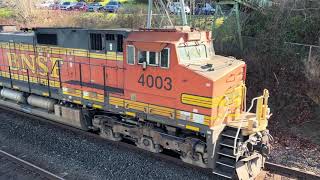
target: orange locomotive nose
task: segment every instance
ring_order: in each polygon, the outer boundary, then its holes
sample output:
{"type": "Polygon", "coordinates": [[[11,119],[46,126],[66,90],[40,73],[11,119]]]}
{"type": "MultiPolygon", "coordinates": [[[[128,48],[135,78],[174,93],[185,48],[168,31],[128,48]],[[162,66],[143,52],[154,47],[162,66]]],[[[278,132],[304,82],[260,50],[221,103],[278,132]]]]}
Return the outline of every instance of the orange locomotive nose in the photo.
{"type": "MultiPolygon", "coordinates": [[[[198,74],[211,81],[212,85],[212,91],[210,96],[206,99],[197,97],[195,95],[193,101],[188,102],[192,105],[204,106],[211,109],[211,121],[210,126],[219,125],[225,121],[234,119],[237,117],[239,117],[243,107],[244,89],[244,82],[245,62],[237,60],[232,58],[228,58],[212,54],[213,55],[205,59],[198,60],[197,62],[183,62],[182,66],[183,65],[195,73],[198,74]]],[[[200,88],[198,92],[200,97],[202,92],[200,88]]]]}

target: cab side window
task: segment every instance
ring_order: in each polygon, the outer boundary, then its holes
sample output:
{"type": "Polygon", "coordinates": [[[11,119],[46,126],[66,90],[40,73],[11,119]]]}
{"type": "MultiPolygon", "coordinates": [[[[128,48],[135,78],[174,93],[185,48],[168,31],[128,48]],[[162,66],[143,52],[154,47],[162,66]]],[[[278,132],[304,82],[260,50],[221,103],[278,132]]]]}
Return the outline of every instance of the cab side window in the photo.
{"type": "Polygon", "coordinates": [[[127,48],[127,63],[130,64],[135,64],[135,47],[131,45],[128,45],[127,48]]]}
{"type": "Polygon", "coordinates": [[[144,62],[147,62],[148,65],[154,66],[158,66],[159,62],[158,64],[158,54],[157,52],[143,51],[139,51],[138,54],[138,63],[141,64],[144,62]]]}
{"type": "Polygon", "coordinates": [[[170,53],[170,49],[168,48],[166,48],[161,51],[161,52],[143,51],[139,51],[138,54],[138,64],[142,64],[143,62],[147,62],[148,65],[153,66],[159,66],[163,68],[169,68],[170,53]]]}
{"type": "Polygon", "coordinates": [[[168,48],[163,49],[160,53],[160,67],[165,68],[169,68],[170,53],[170,49],[168,48]]]}
{"type": "Polygon", "coordinates": [[[138,63],[141,64],[144,62],[147,62],[147,51],[139,51],[138,54],[138,63]]]}
{"type": "Polygon", "coordinates": [[[158,53],[154,52],[147,52],[149,53],[148,64],[149,65],[154,66],[158,66],[158,53]]]}

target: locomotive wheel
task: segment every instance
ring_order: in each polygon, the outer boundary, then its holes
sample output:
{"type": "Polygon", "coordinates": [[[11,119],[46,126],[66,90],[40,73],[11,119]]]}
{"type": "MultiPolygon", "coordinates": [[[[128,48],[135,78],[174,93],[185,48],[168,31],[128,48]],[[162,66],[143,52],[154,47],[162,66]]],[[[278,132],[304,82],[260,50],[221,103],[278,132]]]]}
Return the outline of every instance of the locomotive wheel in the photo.
{"type": "Polygon", "coordinates": [[[191,153],[193,152],[189,151],[186,153],[181,153],[183,154],[179,157],[181,158],[183,162],[190,164],[191,164],[205,168],[208,166],[204,163],[203,159],[203,155],[201,153],[195,152],[197,153],[191,153]]]}
{"type": "Polygon", "coordinates": [[[114,133],[111,127],[106,126],[102,126],[100,132],[100,136],[106,139],[114,141],[121,141],[122,139],[121,134],[117,133],[114,133]]]}
{"type": "Polygon", "coordinates": [[[158,153],[162,151],[162,149],[160,145],[156,144],[155,145],[152,139],[152,138],[147,137],[143,137],[137,142],[136,143],[137,147],[138,147],[145,150],[155,153],[158,153]]]}

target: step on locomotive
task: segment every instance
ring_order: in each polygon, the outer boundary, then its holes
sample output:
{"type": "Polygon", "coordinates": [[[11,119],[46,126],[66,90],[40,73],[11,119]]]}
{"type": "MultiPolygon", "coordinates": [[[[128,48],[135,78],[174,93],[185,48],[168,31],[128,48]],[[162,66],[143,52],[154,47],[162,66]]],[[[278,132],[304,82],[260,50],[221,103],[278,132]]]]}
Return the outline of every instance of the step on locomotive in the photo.
{"type": "Polygon", "coordinates": [[[226,178],[253,179],[259,174],[270,151],[270,136],[267,128],[270,111],[268,104],[269,93],[266,89],[261,96],[254,98],[251,102],[250,107],[246,105],[246,63],[234,58],[216,55],[213,46],[213,38],[211,32],[201,31],[186,27],[177,27],[170,29],[94,29],[72,28],[37,28],[22,32],[0,32],[0,80],[1,94],[0,105],[23,111],[84,130],[94,132],[109,140],[118,141],[129,138],[140,148],[156,153],[168,149],[179,153],[182,161],[201,167],[212,169],[214,174],[226,178]]]}

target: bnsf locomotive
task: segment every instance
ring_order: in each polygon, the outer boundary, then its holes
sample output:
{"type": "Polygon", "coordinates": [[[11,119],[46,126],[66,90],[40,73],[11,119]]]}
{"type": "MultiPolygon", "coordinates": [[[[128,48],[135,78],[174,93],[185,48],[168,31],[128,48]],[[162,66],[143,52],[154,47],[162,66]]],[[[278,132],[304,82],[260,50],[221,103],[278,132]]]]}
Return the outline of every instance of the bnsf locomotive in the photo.
{"type": "Polygon", "coordinates": [[[0,32],[0,80],[1,94],[0,105],[26,112],[88,131],[96,132],[106,139],[117,141],[124,139],[130,139],[140,148],[156,153],[169,149],[179,153],[182,161],[205,168],[212,169],[214,174],[226,178],[252,179],[259,173],[269,152],[269,134],[267,128],[269,115],[268,100],[268,90],[264,91],[262,96],[253,99],[250,106],[246,107],[246,66],[243,61],[216,55],[213,48],[211,33],[192,29],[187,27],[177,27],[173,29],[142,29],[138,30],[122,29],[106,29],[100,30],[76,28],[36,28],[31,31],[19,32],[0,32]]]}

